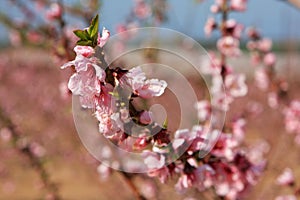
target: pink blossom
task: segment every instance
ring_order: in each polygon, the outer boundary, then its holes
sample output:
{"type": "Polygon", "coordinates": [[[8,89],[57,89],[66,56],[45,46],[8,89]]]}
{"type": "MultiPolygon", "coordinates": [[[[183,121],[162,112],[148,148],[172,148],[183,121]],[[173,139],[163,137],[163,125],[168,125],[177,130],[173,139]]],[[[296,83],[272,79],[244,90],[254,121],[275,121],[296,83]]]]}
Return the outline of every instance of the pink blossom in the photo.
{"type": "Polygon", "coordinates": [[[50,9],[47,11],[46,15],[47,19],[52,20],[58,19],[60,18],[62,14],[62,10],[61,6],[57,3],[53,3],[50,5],[50,9]]]}
{"type": "Polygon", "coordinates": [[[165,157],[163,155],[146,150],[142,153],[144,159],[144,163],[146,164],[149,169],[159,169],[163,167],[165,163],[165,157]]]}
{"type": "Polygon", "coordinates": [[[228,33],[232,34],[232,36],[239,39],[241,36],[242,32],[244,28],[244,26],[243,25],[236,22],[236,20],[232,19],[230,19],[226,21],[225,26],[227,30],[228,33]]]}
{"type": "Polygon", "coordinates": [[[90,46],[83,46],[77,45],[76,47],[75,45],[74,51],[76,52],[77,56],[80,55],[81,55],[88,58],[89,57],[91,57],[95,52],[94,48],[93,48],[90,46]]]}
{"type": "MultiPolygon", "coordinates": [[[[61,67],[63,69],[68,67],[75,66],[76,73],[71,76],[68,83],[68,87],[74,95],[79,95],[81,104],[85,108],[93,108],[95,103],[95,97],[100,95],[101,90],[101,86],[100,82],[105,82],[106,75],[104,70],[99,66],[97,58],[92,57],[90,58],[85,57],[80,53],[82,52],[86,53],[85,48],[81,49],[76,47],[78,54],[74,60],[69,62],[65,64],[61,67]]],[[[88,51],[92,49],[87,48],[88,51]]]]}
{"type": "Polygon", "coordinates": [[[254,164],[259,166],[264,164],[265,161],[264,156],[264,155],[270,151],[270,144],[263,140],[261,140],[255,143],[256,144],[251,145],[246,155],[250,162],[254,164]]]}
{"type": "Polygon", "coordinates": [[[174,134],[174,139],[172,145],[175,150],[181,150],[182,147],[187,148],[196,137],[196,135],[194,133],[187,129],[178,129],[180,130],[176,130],[176,132],[174,134]]]}
{"type": "Polygon", "coordinates": [[[159,96],[163,94],[166,87],[167,87],[167,83],[163,80],[153,79],[146,80],[146,78],[145,74],[142,70],[141,67],[137,67],[133,68],[124,76],[122,78],[127,80],[123,80],[120,82],[127,82],[127,83],[132,89],[135,94],[143,98],[151,98],[155,96],[159,96]]]}
{"type": "Polygon", "coordinates": [[[244,140],[245,134],[245,130],[246,120],[244,118],[240,118],[236,120],[232,123],[232,132],[235,138],[238,142],[242,142],[244,140]]]}
{"type": "Polygon", "coordinates": [[[105,113],[100,111],[96,111],[95,114],[96,117],[99,122],[99,132],[105,136],[107,138],[114,140],[119,141],[122,136],[123,131],[121,130],[123,129],[118,122],[118,116],[117,114],[115,115],[105,113]]]}
{"type": "Polygon", "coordinates": [[[98,47],[99,45],[102,49],[105,44],[106,44],[110,37],[110,32],[104,27],[102,31],[101,37],[99,34],[98,37],[98,47]]]}
{"type": "Polygon", "coordinates": [[[167,180],[170,176],[170,171],[168,167],[164,166],[158,169],[155,169],[148,171],[148,176],[151,177],[158,177],[159,179],[162,183],[166,183],[167,180]]]}
{"type": "Polygon", "coordinates": [[[39,144],[35,142],[34,142],[30,144],[29,147],[32,153],[37,157],[43,157],[46,153],[46,151],[44,147],[43,147],[39,144]]]}
{"type": "Polygon", "coordinates": [[[277,177],[276,182],[279,185],[286,186],[293,185],[295,180],[292,170],[289,168],[285,168],[283,172],[277,177]]]}
{"type": "Polygon", "coordinates": [[[276,92],[271,92],[269,93],[268,94],[268,105],[272,108],[277,108],[279,105],[279,101],[278,96],[276,92]]]}
{"type": "Polygon", "coordinates": [[[216,140],[217,136],[218,138],[219,132],[216,130],[209,130],[207,126],[196,125],[192,127],[191,134],[193,137],[193,139],[191,144],[187,150],[187,153],[191,155],[192,155],[193,152],[202,151],[206,151],[212,147],[209,142],[213,141],[211,140],[216,140]]]}
{"type": "MultiPolygon", "coordinates": [[[[101,92],[99,96],[97,96],[96,101],[96,110],[102,113],[113,114],[111,113],[116,112],[116,104],[115,99],[112,95],[111,93],[113,92],[114,88],[111,84],[106,83],[104,86],[102,84],[101,88],[101,92]]],[[[124,117],[121,115],[125,114],[121,112],[121,113],[120,117],[124,117]]]]}
{"type": "Polygon", "coordinates": [[[215,145],[211,152],[212,154],[218,157],[224,157],[229,160],[233,160],[233,159],[235,155],[234,149],[237,147],[238,143],[238,142],[232,135],[228,134],[221,134],[220,138],[219,139],[215,145]]]}
{"type": "Polygon", "coordinates": [[[278,196],[274,199],[277,200],[297,200],[297,197],[294,195],[281,195],[283,196],[278,196]]]}
{"type": "Polygon", "coordinates": [[[230,5],[231,9],[237,11],[241,12],[246,10],[247,4],[247,0],[231,0],[230,5]]]}
{"type": "Polygon", "coordinates": [[[235,28],[235,27],[237,24],[236,20],[232,19],[230,19],[225,22],[225,26],[227,29],[231,29],[235,28]]]}
{"type": "Polygon", "coordinates": [[[139,150],[144,149],[150,142],[149,138],[145,135],[141,135],[143,136],[138,136],[140,137],[136,139],[133,146],[135,148],[133,149],[139,150]]]}
{"type": "Polygon", "coordinates": [[[196,108],[198,115],[198,119],[201,121],[206,121],[210,118],[211,114],[211,106],[209,101],[205,100],[201,101],[200,101],[195,104],[195,108],[196,108]]]}
{"type": "Polygon", "coordinates": [[[146,197],[148,199],[155,199],[156,196],[157,198],[158,193],[158,189],[154,181],[152,180],[146,180],[144,179],[138,186],[140,190],[144,197],[146,197]]]}
{"type": "Polygon", "coordinates": [[[193,169],[194,168],[191,169],[192,171],[188,173],[183,173],[179,179],[175,186],[175,189],[179,192],[185,192],[186,189],[193,187],[199,190],[200,191],[202,191],[210,187],[211,178],[214,173],[215,173],[213,169],[208,165],[203,165],[198,167],[193,169]]]}
{"type": "Polygon", "coordinates": [[[261,68],[260,68],[255,71],[255,72],[254,78],[255,84],[258,88],[264,91],[266,91],[268,88],[270,83],[269,78],[265,69],[261,68]]]}
{"type": "Polygon", "coordinates": [[[186,152],[191,155],[195,152],[200,150],[204,150],[204,149],[207,145],[207,139],[205,133],[206,135],[207,130],[205,130],[201,125],[197,125],[192,128],[192,130],[184,129],[180,129],[176,131],[172,145],[174,150],[180,153],[184,150],[186,152]]]}
{"type": "Polygon", "coordinates": [[[152,121],[152,113],[148,111],[143,111],[140,116],[140,119],[139,119],[142,124],[150,124],[152,121]]]}
{"type": "Polygon", "coordinates": [[[97,65],[88,63],[86,66],[87,66],[87,70],[85,71],[80,71],[72,75],[69,80],[68,87],[72,92],[75,95],[79,95],[81,99],[82,105],[83,107],[90,108],[94,107],[94,98],[95,96],[100,94],[101,89],[100,84],[100,80],[103,80],[105,76],[105,73],[103,69],[98,66],[97,65]]]}
{"type": "Polygon", "coordinates": [[[258,45],[257,47],[260,51],[265,52],[267,52],[271,50],[272,46],[272,40],[268,38],[264,38],[258,41],[258,45]]]}
{"type": "Polygon", "coordinates": [[[137,17],[141,19],[143,19],[147,17],[151,14],[151,9],[148,5],[147,3],[142,0],[136,0],[136,5],[134,9],[134,12],[137,17]]]}
{"type": "Polygon", "coordinates": [[[246,32],[249,38],[254,39],[259,39],[260,37],[260,35],[258,31],[255,27],[249,27],[246,32]]]}
{"type": "Polygon", "coordinates": [[[230,103],[231,104],[233,100],[233,98],[229,96],[222,92],[220,92],[215,94],[214,93],[212,100],[212,106],[216,106],[215,107],[225,111],[228,111],[230,103]]]}
{"type": "Polygon", "coordinates": [[[103,164],[101,164],[97,167],[97,171],[99,175],[101,180],[107,180],[111,174],[112,172],[111,173],[111,169],[110,167],[103,164]]]}
{"type": "Polygon", "coordinates": [[[245,82],[246,77],[245,76],[244,74],[230,74],[226,76],[225,80],[225,84],[226,92],[233,97],[239,97],[244,96],[247,94],[248,90],[248,88],[245,82]]]}
{"type": "Polygon", "coordinates": [[[275,54],[271,53],[269,53],[265,55],[263,60],[265,65],[268,66],[274,66],[275,62],[276,62],[276,58],[275,54]]]}
{"type": "Polygon", "coordinates": [[[225,36],[218,40],[217,44],[218,50],[222,53],[227,56],[236,56],[240,55],[241,51],[240,52],[239,45],[240,45],[239,40],[231,36],[225,36]]]}
{"type": "Polygon", "coordinates": [[[288,107],[284,110],[285,121],[285,127],[288,132],[294,132],[298,134],[300,134],[300,101],[296,100],[293,100],[288,107]]]}
{"type": "Polygon", "coordinates": [[[215,0],[215,4],[219,6],[223,6],[223,5],[225,2],[225,0],[215,0]]]}
{"type": "Polygon", "coordinates": [[[221,62],[215,54],[216,53],[210,52],[209,53],[209,59],[205,58],[201,58],[203,59],[201,65],[201,72],[205,74],[214,75],[219,75],[221,72],[221,62]]]}
{"type": "Polygon", "coordinates": [[[234,29],[233,32],[233,36],[236,38],[240,39],[244,29],[244,26],[241,24],[237,24],[234,29]]]}
{"type": "Polygon", "coordinates": [[[210,11],[215,14],[219,12],[220,11],[220,7],[217,5],[213,4],[212,6],[211,4],[210,11]]]}
{"type": "Polygon", "coordinates": [[[220,196],[226,196],[230,191],[230,187],[228,183],[227,182],[224,182],[216,184],[215,189],[216,187],[216,194],[218,194],[220,196]]]}
{"type": "Polygon", "coordinates": [[[206,36],[210,36],[212,32],[217,26],[217,24],[214,18],[210,17],[211,18],[208,18],[204,28],[204,31],[206,36]]]}

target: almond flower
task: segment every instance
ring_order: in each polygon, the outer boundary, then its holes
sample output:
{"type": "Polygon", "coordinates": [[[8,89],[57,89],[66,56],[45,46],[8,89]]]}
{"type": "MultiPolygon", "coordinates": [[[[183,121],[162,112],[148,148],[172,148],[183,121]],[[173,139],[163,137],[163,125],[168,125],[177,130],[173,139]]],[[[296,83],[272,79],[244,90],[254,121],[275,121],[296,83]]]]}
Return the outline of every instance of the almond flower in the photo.
{"type": "Polygon", "coordinates": [[[50,20],[58,19],[60,18],[62,14],[62,10],[61,6],[57,3],[53,3],[50,5],[50,9],[49,9],[46,14],[46,18],[50,20]]]}
{"type": "Polygon", "coordinates": [[[282,171],[282,175],[281,173],[276,180],[276,182],[278,185],[285,186],[291,186],[293,185],[295,180],[292,170],[289,168],[285,168],[283,172],[282,171]]]}
{"type": "Polygon", "coordinates": [[[93,48],[90,46],[82,46],[78,45],[76,46],[75,46],[74,50],[76,53],[76,55],[82,55],[83,57],[87,57],[87,58],[92,56],[95,52],[94,48],[93,48]]]}
{"type": "Polygon", "coordinates": [[[225,157],[227,160],[232,161],[235,155],[235,149],[238,145],[238,142],[232,135],[228,134],[221,134],[220,138],[219,139],[215,145],[211,152],[212,154],[218,157],[225,157]]]}
{"type": "Polygon", "coordinates": [[[234,136],[240,144],[244,139],[245,135],[245,130],[246,120],[244,118],[240,118],[236,120],[232,123],[232,132],[234,136]]]}
{"type": "Polygon", "coordinates": [[[231,9],[237,11],[241,12],[246,10],[247,4],[247,0],[231,0],[230,5],[231,9]]]}
{"type": "Polygon", "coordinates": [[[241,52],[239,48],[240,43],[239,40],[231,36],[225,36],[221,38],[220,38],[217,43],[217,47],[220,52],[227,56],[233,57],[235,56],[239,56],[241,52]]]}
{"type": "Polygon", "coordinates": [[[95,96],[100,95],[101,89],[100,82],[104,82],[106,76],[105,72],[98,64],[97,58],[93,57],[88,57],[93,55],[94,50],[92,47],[82,46],[77,46],[73,49],[77,53],[76,59],[65,64],[61,68],[63,69],[68,67],[75,66],[76,73],[71,76],[68,83],[68,87],[71,92],[75,95],[80,95],[80,100],[82,107],[87,108],[93,108],[95,103],[95,96]]]}
{"type": "Polygon", "coordinates": [[[185,173],[182,174],[175,186],[175,188],[178,192],[182,192],[181,193],[186,191],[186,189],[193,187],[199,190],[200,191],[202,191],[210,187],[211,186],[210,182],[211,184],[212,175],[215,173],[213,169],[208,165],[205,164],[201,166],[196,168],[191,167],[191,172],[185,173]]]}
{"type": "Polygon", "coordinates": [[[245,82],[246,77],[245,76],[244,74],[230,74],[226,76],[225,81],[225,85],[226,91],[230,96],[235,97],[241,97],[246,95],[248,91],[248,88],[245,82]]]}
{"type": "Polygon", "coordinates": [[[99,45],[102,49],[103,47],[107,42],[108,41],[110,36],[110,32],[104,27],[102,31],[101,37],[99,33],[98,35],[98,47],[99,45]]]}
{"type": "Polygon", "coordinates": [[[272,40],[268,38],[264,38],[262,39],[258,42],[258,46],[257,47],[260,51],[267,52],[271,50],[272,46],[272,40]]]}
{"type": "Polygon", "coordinates": [[[270,82],[268,75],[265,69],[261,68],[260,68],[256,70],[254,76],[255,85],[260,89],[264,91],[266,91],[268,89],[270,82]]]}
{"type": "Polygon", "coordinates": [[[167,83],[163,80],[153,79],[146,80],[146,78],[145,74],[142,70],[141,67],[135,67],[130,70],[127,74],[123,76],[121,82],[130,86],[135,94],[143,98],[150,98],[159,96],[163,94],[166,87],[167,87],[167,83]]]}
{"type": "Polygon", "coordinates": [[[271,67],[269,66],[274,66],[275,62],[276,62],[276,58],[275,54],[271,53],[269,53],[265,55],[263,59],[263,61],[265,65],[271,67]]]}
{"type": "Polygon", "coordinates": [[[231,34],[234,37],[238,39],[240,39],[242,32],[244,28],[244,26],[243,25],[236,22],[236,20],[232,19],[230,19],[226,21],[225,25],[227,32],[231,34]]]}
{"type": "Polygon", "coordinates": [[[144,160],[144,162],[148,168],[149,169],[159,169],[163,167],[165,163],[165,157],[163,155],[146,150],[142,153],[144,160]]]}
{"type": "Polygon", "coordinates": [[[209,17],[211,18],[208,18],[206,23],[204,27],[204,31],[206,36],[209,37],[214,29],[217,27],[217,24],[214,18],[213,17],[209,17]]]}
{"type": "Polygon", "coordinates": [[[219,75],[221,72],[221,62],[215,54],[214,52],[209,52],[209,57],[202,58],[201,61],[201,72],[205,74],[214,75],[219,75]]]}
{"type": "Polygon", "coordinates": [[[211,114],[211,107],[210,102],[206,100],[202,100],[202,101],[197,102],[195,105],[196,110],[198,114],[198,119],[203,122],[203,121],[207,121],[210,118],[211,114]]]}

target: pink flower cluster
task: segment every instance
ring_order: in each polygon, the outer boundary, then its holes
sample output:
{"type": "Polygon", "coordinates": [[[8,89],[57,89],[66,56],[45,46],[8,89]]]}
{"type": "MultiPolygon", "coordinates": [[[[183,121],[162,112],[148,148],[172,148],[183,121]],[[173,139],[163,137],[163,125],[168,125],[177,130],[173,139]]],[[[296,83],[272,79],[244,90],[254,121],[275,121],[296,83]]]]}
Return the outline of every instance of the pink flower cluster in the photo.
{"type": "MultiPolygon", "coordinates": [[[[247,6],[247,0],[230,0],[229,3],[229,5],[226,4],[226,9],[228,9],[228,11],[233,11],[242,12],[246,10],[247,6]]],[[[226,2],[225,0],[215,0],[215,2],[212,6],[211,4],[210,10],[212,13],[216,13],[221,12],[224,8],[224,6],[226,2]]]]}
{"type": "MultiPolygon", "coordinates": [[[[203,191],[212,187],[214,188],[218,196],[227,198],[228,199],[236,199],[246,191],[251,184],[255,184],[265,165],[264,159],[252,160],[247,156],[253,154],[256,159],[258,152],[249,152],[245,155],[245,151],[240,149],[240,141],[234,134],[222,133],[221,137],[208,155],[204,158],[200,159],[198,156],[199,152],[205,150],[205,146],[207,139],[204,132],[209,131],[203,126],[197,125],[190,131],[186,129],[176,131],[172,142],[171,151],[180,152],[182,147],[187,147],[182,156],[177,160],[166,166],[165,164],[169,158],[167,152],[162,153],[153,147],[153,151],[144,151],[145,161],[150,170],[147,174],[152,177],[158,177],[164,184],[171,176],[180,176],[175,186],[175,187],[178,192],[184,192],[189,188],[195,188],[200,191],[203,191]]],[[[237,129],[236,124],[231,128],[237,129]]],[[[240,131],[243,130],[240,125],[240,131]]]]}
{"type": "MultiPolygon", "coordinates": [[[[127,138],[125,124],[129,124],[130,118],[128,107],[128,102],[123,102],[118,92],[122,87],[122,90],[129,90],[128,92],[135,96],[142,98],[150,98],[162,95],[167,85],[166,81],[155,79],[146,79],[145,74],[140,67],[138,67],[127,70],[104,68],[103,64],[95,55],[95,49],[90,46],[82,46],[78,45],[73,49],[76,53],[76,58],[62,66],[63,70],[65,68],[74,66],[76,72],[70,78],[68,84],[68,89],[75,95],[79,95],[82,108],[91,108],[95,109],[95,116],[99,122],[99,132],[103,134],[106,137],[117,141],[121,141],[127,138]]],[[[152,123],[151,114],[145,110],[138,115],[140,124],[148,124],[152,123]]],[[[101,36],[98,37],[98,45],[101,49],[109,39],[109,32],[104,28],[101,36]]]]}
{"type": "Polygon", "coordinates": [[[210,61],[203,63],[201,69],[204,74],[208,74],[212,76],[212,85],[210,90],[212,97],[212,105],[219,108],[223,110],[228,110],[230,105],[234,100],[236,98],[245,96],[248,92],[248,88],[246,84],[246,78],[244,74],[234,73],[230,66],[222,66],[222,62],[216,56],[213,52],[210,52],[210,61]],[[222,68],[224,69],[227,71],[222,71],[222,68]]]}
{"type": "MultiPolygon", "coordinates": [[[[140,66],[128,70],[117,68],[108,67],[103,63],[104,57],[97,58],[95,52],[102,48],[109,38],[109,32],[104,28],[102,34],[98,39],[98,47],[80,46],[75,46],[76,58],[72,61],[66,63],[62,68],[74,66],[76,71],[69,80],[68,87],[74,95],[79,96],[82,107],[95,109],[94,115],[99,122],[99,132],[127,150],[138,150],[142,152],[144,162],[148,169],[148,176],[157,177],[164,183],[176,175],[178,179],[175,187],[179,192],[183,192],[190,188],[195,188],[201,191],[211,188],[215,190],[218,196],[230,199],[238,199],[251,185],[255,184],[263,169],[265,164],[262,153],[242,146],[245,132],[246,121],[242,118],[236,119],[222,131],[220,138],[213,147],[209,146],[211,137],[217,137],[221,131],[211,129],[209,122],[212,116],[212,109],[218,108],[226,111],[235,98],[245,96],[248,91],[244,74],[234,73],[230,66],[223,59],[219,59],[211,53],[211,61],[207,63],[206,72],[212,76],[212,103],[205,100],[198,102],[195,106],[200,123],[189,129],[176,130],[172,136],[167,126],[161,127],[153,121],[151,112],[144,110],[137,110],[133,103],[134,98],[147,99],[162,96],[168,84],[163,80],[153,79],[148,79],[140,66]],[[138,131],[132,131],[135,124],[144,127],[138,131]],[[138,137],[131,137],[133,132],[138,137]],[[174,155],[179,157],[174,161],[174,155]],[[207,156],[202,158],[203,153],[207,156]]],[[[218,47],[223,56],[236,56],[240,54],[239,41],[241,34],[242,26],[233,20],[228,20],[224,25],[225,35],[218,41],[218,47]]],[[[233,10],[239,11],[243,10],[245,1],[232,1],[229,7],[233,10]]],[[[138,1],[139,7],[137,12],[144,14],[145,9],[143,1],[138,1]]],[[[109,170],[101,165],[98,169],[100,174],[108,174],[109,170]]],[[[215,27],[216,23],[212,21],[210,26],[215,27]]]]}
{"type": "Polygon", "coordinates": [[[271,40],[268,38],[261,38],[260,34],[259,33],[255,28],[251,27],[247,30],[248,36],[251,40],[247,43],[247,47],[252,53],[252,61],[254,64],[258,64],[262,62],[265,65],[270,67],[274,65],[276,61],[276,57],[274,53],[271,52],[272,46],[272,40],[271,40]]]}

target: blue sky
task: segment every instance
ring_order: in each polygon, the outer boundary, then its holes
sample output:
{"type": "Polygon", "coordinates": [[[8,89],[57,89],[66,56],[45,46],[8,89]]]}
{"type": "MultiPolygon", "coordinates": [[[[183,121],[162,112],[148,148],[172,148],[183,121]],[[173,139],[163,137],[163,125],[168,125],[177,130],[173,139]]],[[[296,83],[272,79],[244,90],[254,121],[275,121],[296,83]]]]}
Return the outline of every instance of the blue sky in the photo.
{"type": "MultiPolygon", "coordinates": [[[[300,11],[286,3],[284,3],[280,0],[249,0],[248,7],[249,8],[246,12],[240,13],[234,13],[229,16],[232,17],[248,26],[249,25],[254,25],[260,28],[265,36],[269,37],[276,40],[282,40],[287,39],[300,40],[300,11]]],[[[203,27],[208,15],[210,15],[209,8],[213,0],[206,0],[201,4],[195,4],[193,0],[169,0],[170,5],[168,15],[169,21],[161,26],[170,28],[184,33],[198,39],[204,38],[203,27]]],[[[133,0],[103,0],[103,6],[100,13],[101,19],[101,24],[114,32],[116,25],[125,21],[125,17],[127,16],[132,5],[133,0]]],[[[9,5],[2,0],[0,7],[1,10],[7,11],[18,17],[18,14],[16,10],[10,8],[9,5]]],[[[0,37],[5,38],[7,33],[4,28],[0,25],[0,37]]],[[[65,2],[70,3],[76,0],[65,0],[65,2]]]]}
{"type": "MultiPolygon", "coordinates": [[[[300,40],[300,11],[286,3],[284,3],[280,0],[249,0],[248,7],[249,9],[243,13],[232,13],[230,16],[247,25],[254,25],[260,28],[263,32],[263,34],[274,39],[283,39],[290,38],[300,40]]],[[[210,15],[209,8],[213,0],[206,0],[201,4],[195,4],[193,0],[169,0],[170,4],[169,17],[169,21],[165,24],[163,24],[164,27],[171,28],[197,38],[204,38],[203,28],[202,28],[208,16],[210,15]]],[[[124,16],[128,15],[128,10],[132,5],[132,0],[104,0],[104,6],[101,13],[103,24],[110,29],[114,28],[117,23],[124,21],[124,16]]]]}

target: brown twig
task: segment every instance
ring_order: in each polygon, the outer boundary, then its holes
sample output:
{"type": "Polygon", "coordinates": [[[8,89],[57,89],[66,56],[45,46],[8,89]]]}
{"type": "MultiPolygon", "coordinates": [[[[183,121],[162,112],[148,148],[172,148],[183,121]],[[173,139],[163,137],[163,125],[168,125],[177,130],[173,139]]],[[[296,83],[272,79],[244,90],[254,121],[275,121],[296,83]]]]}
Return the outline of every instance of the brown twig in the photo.
{"type": "MultiPolygon", "coordinates": [[[[226,31],[226,22],[228,18],[228,9],[227,0],[224,0],[222,7],[222,20],[220,29],[222,37],[226,36],[227,32],[226,31]]],[[[224,81],[226,74],[226,55],[223,53],[221,53],[221,74],[224,81]]]]}

